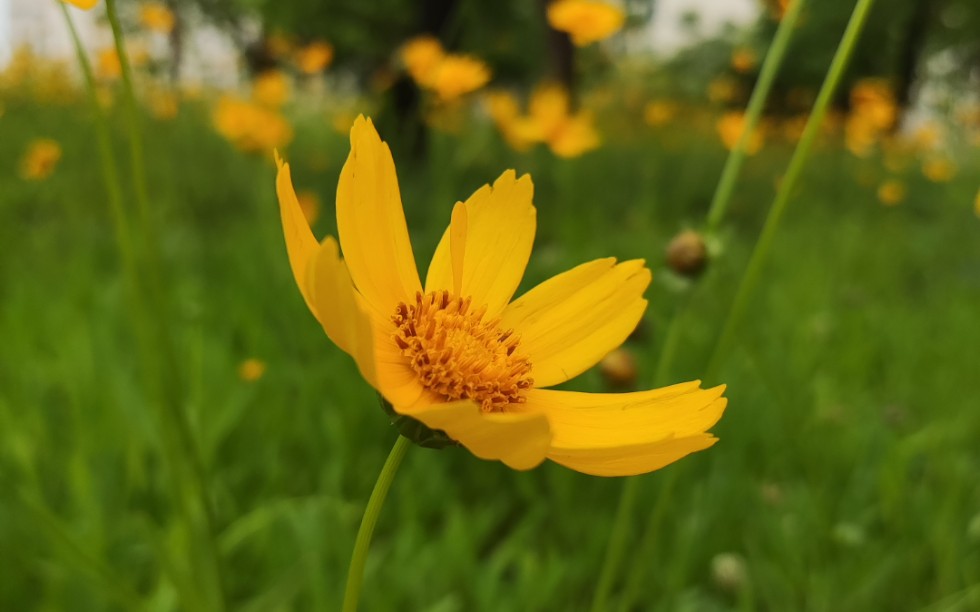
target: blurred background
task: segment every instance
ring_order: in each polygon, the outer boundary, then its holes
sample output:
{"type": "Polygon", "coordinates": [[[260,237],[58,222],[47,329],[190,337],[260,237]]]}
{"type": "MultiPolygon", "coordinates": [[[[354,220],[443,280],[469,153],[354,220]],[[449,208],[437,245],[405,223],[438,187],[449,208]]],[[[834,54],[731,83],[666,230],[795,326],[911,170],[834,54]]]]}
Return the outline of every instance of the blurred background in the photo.
{"type": "MultiPolygon", "coordinates": [[[[67,6],[93,70],[95,106],[83,78],[59,1],[0,0],[0,483],[0,610],[335,610],[365,501],[396,433],[349,359],[329,343],[298,293],[287,263],[274,191],[274,147],[289,161],[300,201],[318,236],[336,233],[333,200],[354,116],[370,115],[392,148],[415,252],[423,271],[456,203],[510,167],[533,176],[539,233],[522,290],[595,257],[644,258],[654,272],[646,318],[624,348],[567,386],[588,391],[621,391],[705,377],[705,385],[727,383],[730,402],[714,448],[641,478],[623,565],[613,581],[609,610],[980,610],[980,413],[976,385],[980,334],[980,6],[973,0],[889,0],[874,7],[729,351],[714,372],[705,370],[760,229],[854,5],[849,0],[823,0],[805,5],[721,225],[701,232],[724,160],[744,129],[746,104],[787,2],[631,0],[608,4],[514,0],[177,0],[117,3],[138,109],[128,113],[125,75],[102,0],[90,12],[67,6]],[[677,330],[676,358],[660,363],[667,328],[677,330]]],[[[624,481],[587,477],[549,463],[524,474],[456,450],[412,448],[393,487],[372,545],[363,610],[588,610],[624,481]]]]}

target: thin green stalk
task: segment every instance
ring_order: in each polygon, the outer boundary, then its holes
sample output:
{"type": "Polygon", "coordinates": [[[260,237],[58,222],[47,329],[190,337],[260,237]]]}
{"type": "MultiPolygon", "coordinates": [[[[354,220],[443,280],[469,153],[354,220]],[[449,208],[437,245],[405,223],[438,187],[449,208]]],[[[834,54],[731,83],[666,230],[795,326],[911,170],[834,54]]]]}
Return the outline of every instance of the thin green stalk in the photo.
{"type": "Polygon", "coordinates": [[[391,450],[376,482],[364,512],[356,538],[348,572],[343,604],[342,612],[356,612],[363,579],[364,569],[374,529],[394,477],[411,443],[409,439],[400,435],[391,450]]]}
{"type": "Polygon", "coordinates": [[[779,186],[778,190],[737,291],[718,340],[706,370],[706,378],[712,379],[716,375],[722,359],[732,344],[736,327],[744,313],[748,300],[758,283],[763,266],[788,203],[814,143],[827,110],[840,82],[871,8],[874,0],[858,0],[818,95],[801,137],[779,186]]]}
{"type": "MultiPolygon", "coordinates": [[[[706,220],[706,229],[709,234],[717,231],[730,203],[736,181],[746,156],[746,147],[751,134],[755,131],[776,76],[783,61],[805,0],[797,0],[792,2],[779,26],[761,67],[759,77],[754,87],[747,107],[743,131],[727,159],[710,205],[706,220]]],[[[622,489],[602,568],[591,608],[592,612],[603,612],[606,608],[614,577],[618,571],[624,552],[638,487],[638,477],[628,478],[622,489]]],[[[681,323],[689,298],[684,298],[671,317],[655,376],[656,385],[664,384],[676,354],[680,339],[681,323]]]]}
{"type": "MultiPolygon", "coordinates": [[[[99,151],[108,196],[110,212],[128,286],[132,315],[146,381],[163,402],[159,404],[164,457],[171,473],[170,483],[173,495],[184,512],[189,526],[197,524],[196,510],[187,504],[184,483],[188,481],[204,516],[206,536],[192,538],[202,549],[203,564],[193,572],[198,575],[209,571],[214,577],[217,602],[212,603],[210,609],[224,609],[224,600],[219,559],[216,543],[216,531],[203,469],[182,404],[177,375],[176,357],[172,346],[159,285],[154,285],[159,276],[146,273],[146,262],[156,269],[158,259],[152,257],[150,262],[137,250],[132,225],[128,216],[120,184],[118,167],[112,147],[108,121],[98,102],[96,85],[92,69],[66,5],[59,1],[87,87],[95,124],[99,151]]],[[[106,5],[113,21],[118,53],[126,75],[128,68],[112,0],[106,5]]],[[[153,234],[145,217],[139,224],[140,243],[152,252],[153,234]]],[[[141,164],[141,158],[134,157],[134,166],[141,164]]]]}
{"type": "Polygon", "coordinates": [[[750,138],[756,129],[774,80],[786,53],[805,0],[796,0],[790,4],[778,27],[771,45],[765,57],[746,109],[744,127],[733,150],[727,159],[710,205],[706,222],[706,230],[709,234],[717,231],[725,215],[733,193],[735,183],[746,156],[746,148],[750,138]]]}

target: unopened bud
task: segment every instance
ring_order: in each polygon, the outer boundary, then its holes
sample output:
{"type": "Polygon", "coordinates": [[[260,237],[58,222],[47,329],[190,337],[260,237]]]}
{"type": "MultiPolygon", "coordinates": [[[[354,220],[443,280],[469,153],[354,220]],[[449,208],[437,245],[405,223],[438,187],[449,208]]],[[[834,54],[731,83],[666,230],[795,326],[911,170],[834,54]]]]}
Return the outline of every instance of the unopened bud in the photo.
{"type": "Polygon", "coordinates": [[[736,553],[719,553],[712,558],[711,565],[712,580],[718,588],[731,593],[738,592],[744,585],[747,579],[746,564],[744,558],[736,553]]]}
{"type": "Polygon", "coordinates": [[[675,272],[681,276],[688,277],[695,277],[702,272],[707,262],[708,253],[705,243],[700,234],[692,230],[685,230],[673,238],[666,250],[667,265],[675,272]]]}
{"type": "Polygon", "coordinates": [[[630,387],[635,383],[637,375],[637,369],[635,357],[631,352],[624,348],[619,348],[610,353],[600,361],[600,371],[604,379],[610,386],[619,388],[630,387]]]}

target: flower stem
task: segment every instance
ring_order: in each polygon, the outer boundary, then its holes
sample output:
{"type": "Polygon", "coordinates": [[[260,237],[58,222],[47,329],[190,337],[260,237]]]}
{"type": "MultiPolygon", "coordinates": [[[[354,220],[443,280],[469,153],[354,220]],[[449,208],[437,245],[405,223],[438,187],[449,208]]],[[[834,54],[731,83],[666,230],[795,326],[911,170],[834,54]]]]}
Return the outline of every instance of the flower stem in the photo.
{"type": "Polygon", "coordinates": [[[342,612],[356,612],[362,584],[365,565],[374,529],[394,477],[411,443],[409,439],[400,435],[391,450],[378,477],[364,512],[357,534],[348,572],[343,604],[342,612]]]}
{"type": "Polygon", "coordinates": [[[790,197],[808,158],[826,112],[839,84],[874,0],[858,0],[833,59],[801,137],[779,186],[778,190],[737,291],[707,367],[705,377],[711,379],[715,376],[723,358],[733,341],[735,330],[745,310],[749,298],[758,283],[762,267],[770,250],[774,236],[787,207],[790,197]]]}
{"type": "MultiPolygon", "coordinates": [[[[805,0],[797,0],[792,2],[779,26],[761,67],[759,77],[754,87],[748,103],[744,128],[735,146],[730,153],[724,166],[707,215],[706,230],[710,233],[717,231],[730,203],[736,181],[745,159],[748,140],[756,128],[776,75],[783,61],[805,0]]],[[[638,477],[630,477],[623,485],[600,576],[591,606],[592,612],[602,612],[606,609],[614,578],[622,561],[639,483],[638,477]]],[[[679,302],[671,317],[655,375],[656,385],[664,384],[674,360],[681,336],[681,322],[693,288],[688,288],[688,295],[679,302]]]]}
{"type": "Polygon", "coordinates": [[[757,126],[774,80],[784,58],[802,8],[806,0],[796,0],[791,3],[779,24],[772,43],[765,57],[746,109],[744,127],[731,153],[727,158],[709,208],[706,221],[706,229],[709,234],[717,231],[727,211],[734,189],[734,185],[746,156],[746,147],[757,126]]]}

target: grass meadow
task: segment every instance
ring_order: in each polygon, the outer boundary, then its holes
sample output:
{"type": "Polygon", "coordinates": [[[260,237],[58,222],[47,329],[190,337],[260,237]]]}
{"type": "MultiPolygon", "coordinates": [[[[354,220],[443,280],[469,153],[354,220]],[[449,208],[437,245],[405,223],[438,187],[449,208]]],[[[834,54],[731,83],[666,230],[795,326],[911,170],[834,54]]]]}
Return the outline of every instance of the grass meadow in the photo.
{"type": "MultiPolygon", "coordinates": [[[[980,220],[973,211],[980,171],[976,147],[957,152],[958,172],[948,181],[930,181],[914,162],[896,171],[885,169],[882,153],[856,158],[831,134],[818,140],[729,352],[708,384],[727,383],[730,405],[715,431],[717,446],[641,478],[622,569],[615,578],[609,610],[699,611],[977,610],[980,606],[980,414],[977,401],[980,285],[980,220]],[[885,207],[875,193],[883,179],[898,172],[907,190],[900,204],[885,207]]],[[[97,156],[91,114],[82,103],[47,104],[9,97],[0,122],[0,610],[176,610],[207,600],[199,533],[186,522],[181,497],[193,492],[170,486],[164,436],[145,380],[154,375],[135,349],[127,292],[97,156]],[[63,151],[54,173],[42,181],[25,181],[16,170],[27,144],[39,136],[57,140],[63,151]]],[[[215,543],[228,610],[338,610],[351,549],[365,503],[396,432],[351,360],[330,343],[304,304],[290,273],[280,225],[271,152],[245,156],[214,132],[206,101],[188,101],[172,120],[142,116],[152,224],[163,262],[167,332],[178,359],[178,387],[214,511],[215,543]]],[[[454,205],[510,167],[533,175],[539,232],[522,290],[579,263],[598,257],[645,258],[654,273],[646,318],[625,347],[637,357],[637,388],[651,388],[668,321],[684,303],[677,357],[668,373],[669,382],[701,378],[793,145],[775,138],[747,160],[721,231],[710,239],[711,262],[699,282],[684,281],[665,267],[664,248],[679,230],[700,227],[727,152],[709,123],[683,115],[658,128],[624,115],[604,123],[602,148],[573,159],[559,159],[544,148],[518,154],[484,121],[430,134],[427,156],[414,155],[380,124],[381,136],[392,142],[416,259],[425,267],[454,205]]],[[[521,473],[454,448],[439,451],[411,447],[381,516],[367,565],[363,610],[488,611],[589,610],[623,481],[585,476],[551,463],[521,473]]],[[[349,144],[316,108],[294,116],[295,141],[285,150],[296,186],[320,197],[316,235],[336,234],[332,199],[349,144]]],[[[606,391],[608,383],[593,369],[566,386],[580,390],[606,391]]],[[[112,109],[114,147],[125,161],[126,139],[112,109]]]]}

